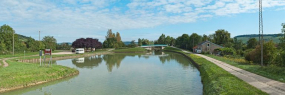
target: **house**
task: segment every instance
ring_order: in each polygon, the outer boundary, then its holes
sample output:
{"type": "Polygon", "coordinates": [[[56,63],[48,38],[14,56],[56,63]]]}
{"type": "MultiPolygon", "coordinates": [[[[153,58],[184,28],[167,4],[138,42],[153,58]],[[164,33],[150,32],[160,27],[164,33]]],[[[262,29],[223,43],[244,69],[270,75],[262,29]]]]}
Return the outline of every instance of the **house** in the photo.
{"type": "Polygon", "coordinates": [[[197,53],[208,52],[212,54],[213,54],[215,49],[222,48],[224,47],[221,46],[216,44],[209,41],[205,41],[201,43],[194,47],[193,46],[194,53],[197,53]]]}

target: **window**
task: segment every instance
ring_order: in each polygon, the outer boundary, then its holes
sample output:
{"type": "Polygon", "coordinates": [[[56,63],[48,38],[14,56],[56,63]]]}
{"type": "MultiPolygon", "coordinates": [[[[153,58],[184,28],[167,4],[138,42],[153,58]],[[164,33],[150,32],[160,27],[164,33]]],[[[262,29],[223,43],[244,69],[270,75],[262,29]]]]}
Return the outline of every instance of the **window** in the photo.
{"type": "Polygon", "coordinates": [[[209,42],[208,45],[209,46],[210,46],[209,42]]]}

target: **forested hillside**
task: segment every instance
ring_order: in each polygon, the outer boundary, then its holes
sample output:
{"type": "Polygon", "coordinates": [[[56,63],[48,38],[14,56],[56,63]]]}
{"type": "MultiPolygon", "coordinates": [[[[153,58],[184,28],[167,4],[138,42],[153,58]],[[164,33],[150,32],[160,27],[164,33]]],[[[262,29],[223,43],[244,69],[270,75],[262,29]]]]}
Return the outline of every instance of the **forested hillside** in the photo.
{"type": "MultiPolygon", "coordinates": [[[[280,37],[284,36],[281,34],[264,34],[263,38],[264,38],[265,41],[268,41],[273,40],[274,43],[279,43],[280,42],[279,38],[280,40],[280,37]]],[[[236,40],[242,40],[243,43],[246,43],[250,38],[254,38],[258,40],[259,40],[259,35],[257,34],[249,34],[247,35],[241,35],[233,37],[238,39],[236,40]]]]}

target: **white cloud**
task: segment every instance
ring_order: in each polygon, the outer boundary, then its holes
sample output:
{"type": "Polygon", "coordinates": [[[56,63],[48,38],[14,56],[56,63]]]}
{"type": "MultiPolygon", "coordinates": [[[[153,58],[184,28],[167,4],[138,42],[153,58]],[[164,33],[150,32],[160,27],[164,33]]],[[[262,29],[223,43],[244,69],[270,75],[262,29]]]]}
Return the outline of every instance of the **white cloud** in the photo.
{"type": "MultiPolygon", "coordinates": [[[[61,1],[37,0],[0,0],[0,22],[9,22],[16,26],[20,26],[16,29],[26,32],[36,31],[40,30],[47,31],[55,35],[70,35],[79,31],[86,31],[86,35],[101,31],[105,33],[107,29],[111,28],[117,30],[133,29],[149,27],[153,27],[165,24],[189,23],[217,16],[231,15],[235,14],[253,12],[258,12],[258,0],[151,0],[153,1],[145,0],[132,0],[125,5],[117,6],[115,5],[121,0],[65,0],[61,1]]],[[[263,0],[264,8],[276,8],[273,10],[284,10],[285,0],[263,0]]]]}

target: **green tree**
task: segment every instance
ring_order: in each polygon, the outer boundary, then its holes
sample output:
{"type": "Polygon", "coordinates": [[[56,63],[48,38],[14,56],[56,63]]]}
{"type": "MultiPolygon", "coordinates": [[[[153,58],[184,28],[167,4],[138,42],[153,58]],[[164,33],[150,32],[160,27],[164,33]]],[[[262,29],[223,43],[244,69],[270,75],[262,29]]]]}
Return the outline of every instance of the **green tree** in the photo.
{"type": "MultiPolygon", "coordinates": [[[[277,47],[276,49],[275,44],[272,40],[268,42],[263,45],[264,49],[263,50],[263,55],[264,63],[265,65],[276,64],[274,61],[275,57],[276,59],[276,55],[277,47]]],[[[260,59],[261,51],[260,53],[261,49],[259,44],[254,50],[247,54],[245,58],[247,59],[245,60],[252,61],[255,63],[260,63],[261,57],[260,59]]]]}
{"type": "Polygon", "coordinates": [[[1,39],[0,46],[0,56],[2,54],[6,54],[7,52],[6,46],[3,39],[2,41],[1,39]]]}
{"type": "Polygon", "coordinates": [[[121,37],[119,32],[117,32],[116,35],[117,42],[121,42],[121,37]]]}
{"type": "Polygon", "coordinates": [[[254,49],[258,44],[257,40],[255,39],[257,38],[250,38],[247,42],[247,48],[250,49],[254,49]]]}
{"type": "Polygon", "coordinates": [[[176,39],[175,46],[181,48],[186,49],[191,46],[188,45],[189,39],[189,35],[187,34],[182,34],[184,35],[180,36],[176,39]]]}
{"type": "Polygon", "coordinates": [[[207,41],[208,40],[208,36],[204,34],[202,37],[202,41],[207,41]]]}
{"type": "Polygon", "coordinates": [[[167,36],[165,39],[165,44],[170,45],[171,45],[171,40],[172,40],[170,36],[167,36]]]}
{"type": "Polygon", "coordinates": [[[127,45],[130,47],[136,47],[135,40],[133,40],[132,39],[131,44],[127,45]]]}
{"type": "Polygon", "coordinates": [[[172,37],[169,39],[171,39],[170,46],[174,46],[176,41],[176,39],[172,37]]]}
{"type": "Polygon", "coordinates": [[[108,38],[115,38],[115,34],[113,32],[112,34],[112,29],[109,29],[107,32],[106,40],[108,38]]]}
{"type": "Polygon", "coordinates": [[[192,52],[193,51],[193,47],[194,47],[200,43],[202,42],[202,37],[196,33],[192,33],[189,38],[188,42],[189,48],[192,52]]]}
{"type": "Polygon", "coordinates": [[[12,52],[13,48],[13,34],[14,36],[14,45],[16,46],[18,43],[18,36],[13,29],[13,28],[8,25],[4,24],[4,25],[0,27],[0,38],[1,42],[3,39],[3,42],[6,46],[6,50],[12,52]]]}
{"type": "Polygon", "coordinates": [[[150,43],[151,42],[147,39],[142,39],[142,45],[149,45],[150,43]]]}
{"type": "Polygon", "coordinates": [[[225,46],[225,45],[230,43],[231,42],[230,33],[227,31],[223,29],[222,29],[215,31],[215,34],[213,36],[214,43],[215,43],[219,45],[225,46]]]}
{"type": "Polygon", "coordinates": [[[36,39],[34,39],[30,37],[29,37],[27,42],[26,43],[28,50],[34,52],[38,50],[38,46],[35,40],[36,39]]]}
{"type": "Polygon", "coordinates": [[[115,38],[107,38],[103,43],[103,47],[106,48],[116,48],[117,47],[116,42],[117,42],[115,38]]]}
{"type": "Polygon", "coordinates": [[[139,37],[138,41],[138,45],[141,46],[142,46],[142,41],[139,37]]]}
{"type": "Polygon", "coordinates": [[[57,41],[53,36],[45,36],[42,40],[43,44],[41,42],[37,42],[39,46],[38,49],[42,49],[43,46],[47,49],[50,49],[55,50],[56,49],[57,41]]]}
{"type": "Polygon", "coordinates": [[[166,35],[162,34],[157,41],[158,44],[166,44],[165,36],[166,35]]]}

